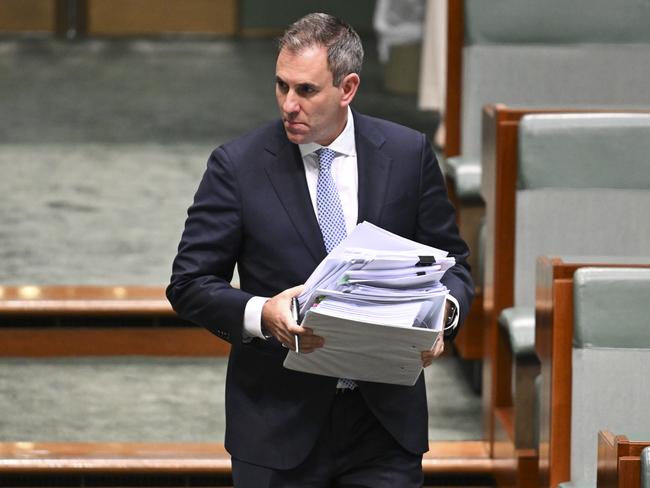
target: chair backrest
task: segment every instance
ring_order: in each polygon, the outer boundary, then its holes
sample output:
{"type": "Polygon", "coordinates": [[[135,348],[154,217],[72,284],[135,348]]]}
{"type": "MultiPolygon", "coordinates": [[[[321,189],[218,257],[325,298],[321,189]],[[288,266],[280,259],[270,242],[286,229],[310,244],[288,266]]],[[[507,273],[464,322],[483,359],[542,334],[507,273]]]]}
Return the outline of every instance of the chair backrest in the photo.
{"type": "MultiPolygon", "coordinates": [[[[622,108],[641,104],[647,106],[650,99],[650,30],[650,9],[646,3],[633,0],[613,2],[605,0],[581,0],[569,2],[558,0],[539,2],[532,0],[463,0],[463,18],[462,64],[460,76],[460,113],[461,155],[475,159],[480,153],[480,139],[481,109],[485,104],[498,102],[514,106],[614,106],[622,108]]],[[[455,93],[455,86],[448,87],[450,96],[455,93]]],[[[451,100],[448,104],[448,112],[455,109],[451,100]]]]}
{"type": "Polygon", "coordinates": [[[650,439],[650,424],[647,420],[648,406],[650,402],[650,391],[644,366],[650,359],[650,330],[648,326],[650,313],[650,268],[581,268],[575,272],[573,292],[574,306],[572,367],[571,440],[571,481],[576,484],[596,484],[597,436],[599,429],[626,433],[630,439],[650,439]]]}
{"type": "Polygon", "coordinates": [[[608,114],[559,114],[529,115],[522,118],[519,127],[518,181],[516,195],[514,302],[516,306],[534,306],[535,261],[539,255],[614,256],[644,256],[650,248],[650,167],[650,114],[608,114]]]}

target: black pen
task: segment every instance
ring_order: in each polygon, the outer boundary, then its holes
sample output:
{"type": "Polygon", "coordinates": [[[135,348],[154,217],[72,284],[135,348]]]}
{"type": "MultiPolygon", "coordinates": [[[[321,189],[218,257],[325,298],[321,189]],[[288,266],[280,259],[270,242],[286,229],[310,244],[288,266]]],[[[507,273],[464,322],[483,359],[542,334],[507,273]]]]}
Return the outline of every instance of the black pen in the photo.
{"type": "MultiPolygon", "coordinates": [[[[291,311],[292,317],[297,324],[300,325],[299,308],[299,302],[297,297],[292,297],[291,302],[291,311]]],[[[300,348],[299,335],[294,335],[295,345],[295,352],[300,354],[300,348]]]]}

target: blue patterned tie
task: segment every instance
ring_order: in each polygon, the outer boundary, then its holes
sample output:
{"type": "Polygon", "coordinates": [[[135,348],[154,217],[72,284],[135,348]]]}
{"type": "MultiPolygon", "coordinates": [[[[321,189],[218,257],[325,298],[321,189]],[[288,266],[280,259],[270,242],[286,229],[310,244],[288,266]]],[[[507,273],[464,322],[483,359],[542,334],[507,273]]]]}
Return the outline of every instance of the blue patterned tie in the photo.
{"type": "MultiPolygon", "coordinates": [[[[345,221],[341,203],[337,189],[331,173],[331,167],[336,155],[335,151],[328,148],[322,148],[317,151],[319,159],[319,171],[317,183],[317,209],[319,225],[322,233],[326,249],[328,253],[338,245],[347,235],[345,221]]],[[[352,380],[342,378],[338,380],[337,388],[352,389],[356,388],[356,383],[352,380]]]]}
{"type": "Polygon", "coordinates": [[[319,225],[322,233],[327,253],[331,252],[346,236],[346,229],[344,216],[341,203],[336,186],[331,173],[331,167],[336,155],[335,151],[327,148],[322,148],[317,151],[319,159],[319,171],[317,183],[317,209],[319,225]]]}

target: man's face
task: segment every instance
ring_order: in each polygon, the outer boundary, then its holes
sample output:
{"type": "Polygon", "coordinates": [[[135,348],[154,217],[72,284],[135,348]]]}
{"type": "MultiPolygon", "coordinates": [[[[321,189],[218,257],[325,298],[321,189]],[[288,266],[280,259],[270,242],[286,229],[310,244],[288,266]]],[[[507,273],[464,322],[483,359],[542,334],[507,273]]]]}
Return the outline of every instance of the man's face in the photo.
{"type": "Polygon", "coordinates": [[[328,67],[326,47],[321,46],[312,46],[304,49],[296,54],[284,49],[279,53],[276,64],[276,97],[287,136],[290,141],[297,144],[314,142],[327,146],[343,131],[347,118],[347,107],[354,95],[358,81],[358,75],[350,75],[337,87],[333,85],[333,77],[328,67]],[[357,80],[351,96],[345,82],[350,76],[357,80]]]}

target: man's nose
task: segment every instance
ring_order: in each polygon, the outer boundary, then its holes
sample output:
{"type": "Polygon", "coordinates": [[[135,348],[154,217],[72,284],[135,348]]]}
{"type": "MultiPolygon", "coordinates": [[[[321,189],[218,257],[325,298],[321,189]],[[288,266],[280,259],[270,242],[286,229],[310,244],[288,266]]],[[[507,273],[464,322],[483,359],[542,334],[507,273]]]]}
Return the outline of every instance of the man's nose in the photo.
{"type": "Polygon", "coordinates": [[[300,106],[297,98],[294,92],[290,90],[285,97],[282,105],[282,109],[285,113],[290,114],[294,114],[300,111],[300,106]]]}

